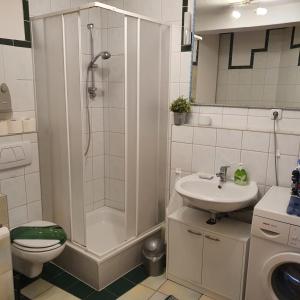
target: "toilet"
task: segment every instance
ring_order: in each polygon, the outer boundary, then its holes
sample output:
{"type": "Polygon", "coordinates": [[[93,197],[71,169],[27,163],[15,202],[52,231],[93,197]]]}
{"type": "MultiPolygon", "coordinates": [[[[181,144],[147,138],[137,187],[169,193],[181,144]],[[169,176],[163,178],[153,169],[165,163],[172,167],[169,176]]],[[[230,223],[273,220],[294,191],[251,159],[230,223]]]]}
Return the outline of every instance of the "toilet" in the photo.
{"type": "Polygon", "coordinates": [[[37,276],[42,272],[43,264],[54,259],[61,254],[64,249],[67,238],[65,231],[59,226],[57,224],[45,221],[35,221],[16,227],[11,230],[11,245],[13,257],[13,266],[15,270],[30,278],[33,278],[37,276]]]}

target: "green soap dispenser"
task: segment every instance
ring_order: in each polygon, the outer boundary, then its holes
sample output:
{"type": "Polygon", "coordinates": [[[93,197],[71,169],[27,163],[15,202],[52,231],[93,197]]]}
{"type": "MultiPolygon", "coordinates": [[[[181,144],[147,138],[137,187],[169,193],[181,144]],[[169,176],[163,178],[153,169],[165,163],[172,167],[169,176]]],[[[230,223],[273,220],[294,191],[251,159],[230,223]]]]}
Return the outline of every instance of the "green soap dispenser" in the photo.
{"type": "Polygon", "coordinates": [[[248,181],[248,175],[242,163],[240,163],[238,168],[236,170],[234,174],[234,182],[239,185],[247,185],[248,181]]]}

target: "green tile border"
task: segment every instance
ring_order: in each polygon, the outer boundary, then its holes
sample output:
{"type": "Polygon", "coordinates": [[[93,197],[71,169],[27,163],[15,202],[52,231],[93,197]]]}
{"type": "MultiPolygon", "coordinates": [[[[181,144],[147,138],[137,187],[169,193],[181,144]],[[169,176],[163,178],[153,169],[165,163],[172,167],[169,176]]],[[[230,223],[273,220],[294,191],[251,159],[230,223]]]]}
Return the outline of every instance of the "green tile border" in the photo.
{"type": "Polygon", "coordinates": [[[22,0],[23,8],[24,29],[25,36],[25,40],[20,40],[8,39],[0,38],[0,45],[5,45],[18,47],[31,48],[31,33],[30,24],[29,9],[29,5],[28,0],[22,0]]]}
{"type": "Polygon", "coordinates": [[[149,276],[146,271],[142,265],[140,265],[123,276],[123,277],[132,282],[136,284],[138,284],[145,280],[145,279],[149,277],[149,276]]]}
{"type": "MultiPolygon", "coordinates": [[[[27,277],[16,272],[13,274],[16,280],[18,276],[19,282],[18,287],[23,288],[37,279],[41,278],[71,294],[80,299],[91,300],[115,300],[133,288],[141,282],[148,277],[142,265],[137,266],[136,268],[130,271],[122,277],[118,279],[107,287],[100,291],[94,289],[65,271],[54,264],[52,262],[44,264],[43,273],[39,277],[32,279],[27,278],[27,277]]],[[[23,295],[18,296],[16,287],[15,285],[16,299],[27,300],[23,295]]]]}

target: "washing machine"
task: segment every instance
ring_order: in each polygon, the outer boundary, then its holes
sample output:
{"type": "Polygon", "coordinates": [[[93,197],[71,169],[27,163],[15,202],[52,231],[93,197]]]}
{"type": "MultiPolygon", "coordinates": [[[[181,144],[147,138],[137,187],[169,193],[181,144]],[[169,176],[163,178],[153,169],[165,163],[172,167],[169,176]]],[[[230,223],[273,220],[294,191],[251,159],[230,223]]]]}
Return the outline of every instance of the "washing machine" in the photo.
{"type": "Polygon", "coordinates": [[[286,212],[290,197],[290,189],[281,187],[272,187],[255,207],[251,230],[250,250],[249,255],[247,278],[245,300],[300,300],[300,217],[289,215],[286,212]]]}

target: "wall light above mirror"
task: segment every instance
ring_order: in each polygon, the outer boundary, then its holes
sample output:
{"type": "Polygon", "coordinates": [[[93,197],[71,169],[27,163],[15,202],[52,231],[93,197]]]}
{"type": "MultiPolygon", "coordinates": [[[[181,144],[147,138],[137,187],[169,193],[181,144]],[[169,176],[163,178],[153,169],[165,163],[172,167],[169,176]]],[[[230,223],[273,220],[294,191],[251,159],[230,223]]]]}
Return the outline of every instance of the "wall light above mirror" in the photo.
{"type": "Polygon", "coordinates": [[[300,12],[300,1],[271,0],[267,1],[227,1],[215,0],[209,1],[197,0],[195,14],[195,36],[193,50],[192,77],[191,95],[194,100],[195,104],[224,106],[243,107],[300,109],[300,14],[295,12],[300,12]],[[232,10],[238,10],[242,16],[238,19],[232,17],[232,10]],[[268,14],[257,14],[257,8],[266,8],[268,14]]]}

